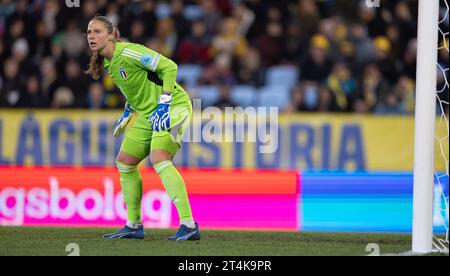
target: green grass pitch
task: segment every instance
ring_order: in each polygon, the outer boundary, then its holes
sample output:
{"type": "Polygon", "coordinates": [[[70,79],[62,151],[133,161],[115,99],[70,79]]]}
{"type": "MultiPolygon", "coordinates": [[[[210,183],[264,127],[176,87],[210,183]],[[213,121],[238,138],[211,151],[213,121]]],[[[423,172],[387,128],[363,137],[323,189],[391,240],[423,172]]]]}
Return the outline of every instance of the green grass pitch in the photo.
{"type": "Polygon", "coordinates": [[[71,243],[79,244],[80,256],[103,255],[140,255],[163,256],[278,256],[333,255],[337,256],[348,255],[367,255],[371,253],[365,250],[368,244],[375,243],[379,246],[380,254],[396,254],[411,250],[411,235],[405,234],[343,233],[280,232],[221,231],[211,230],[202,230],[202,241],[186,242],[169,242],[164,239],[173,234],[175,230],[146,229],[146,239],[141,241],[137,240],[104,240],[102,235],[116,229],[84,228],[34,228],[0,227],[0,255],[67,255],[66,246],[71,243]]]}

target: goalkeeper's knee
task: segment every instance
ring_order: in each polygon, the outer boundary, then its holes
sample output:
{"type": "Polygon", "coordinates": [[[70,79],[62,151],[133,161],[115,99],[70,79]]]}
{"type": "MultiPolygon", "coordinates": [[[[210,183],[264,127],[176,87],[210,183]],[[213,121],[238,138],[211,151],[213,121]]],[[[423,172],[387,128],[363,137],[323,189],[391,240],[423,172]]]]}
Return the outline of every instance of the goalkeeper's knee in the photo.
{"type": "Polygon", "coordinates": [[[137,165],[129,165],[121,162],[117,160],[116,161],[116,166],[120,174],[128,174],[136,172],[137,168],[137,165]]]}

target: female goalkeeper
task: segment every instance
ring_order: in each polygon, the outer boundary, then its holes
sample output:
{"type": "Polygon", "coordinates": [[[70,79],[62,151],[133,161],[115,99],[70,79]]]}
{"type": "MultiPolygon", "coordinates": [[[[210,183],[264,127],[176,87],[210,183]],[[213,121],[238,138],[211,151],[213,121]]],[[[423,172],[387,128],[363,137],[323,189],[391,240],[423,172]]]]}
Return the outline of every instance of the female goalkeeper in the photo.
{"type": "Polygon", "coordinates": [[[137,165],[150,154],[151,161],[155,170],[158,174],[170,198],[176,207],[180,218],[180,228],[174,236],[168,238],[168,240],[200,240],[198,225],[194,222],[186,189],[183,179],[171,161],[179,149],[182,137],[191,120],[192,112],[192,107],[190,98],[180,85],[176,84],[177,66],[173,61],[150,49],[138,44],[119,42],[119,32],[107,17],[97,16],[90,21],[87,31],[87,38],[92,55],[89,66],[88,72],[94,80],[99,78],[104,67],[108,72],[112,79],[127,99],[124,112],[114,128],[114,136],[121,135],[134,112],[137,118],[125,134],[121,149],[116,160],[116,164],[119,171],[123,195],[127,210],[127,222],[124,228],[113,234],[104,235],[104,238],[115,238],[144,239],[144,231],[141,218],[142,180],[137,165]]]}

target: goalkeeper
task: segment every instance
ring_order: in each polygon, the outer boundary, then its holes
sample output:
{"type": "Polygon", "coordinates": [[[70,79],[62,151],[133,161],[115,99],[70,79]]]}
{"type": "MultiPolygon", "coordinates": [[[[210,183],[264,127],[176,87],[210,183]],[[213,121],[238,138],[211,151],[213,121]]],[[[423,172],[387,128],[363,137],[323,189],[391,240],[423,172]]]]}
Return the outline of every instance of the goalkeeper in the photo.
{"type": "Polygon", "coordinates": [[[173,61],[142,45],[119,41],[119,32],[107,17],[101,16],[96,16],[88,23],[87,38],[92,55],[89,66],[88,73],[95,79],[99,78],[104,67],[127,100],[124,112],[115,127],[113,135],[117,136],[123,133],[134,112],[136,119],[125,134],[121,149],[116,160],[116,164],[119,171],[123,195],[127,210],[127,222],[124,228],[113,234],[104,235],[104,238],[121,238],[144,239],[144,231],[141,215],[142,179],[137,165],[149,155],[155,170],[158,174],[170,198],[175,205],[180,219],[180,227],[174,236],[168,238],[168,240],[200,240],[200,233],[198,227],[193,218],[184,180],[172,163],[172,159],[176,154],[180,147],[183,134],[189,125],[192,115],[192,107],[190,98],[180,85],[176,84],[177,66],[173,61]]]}

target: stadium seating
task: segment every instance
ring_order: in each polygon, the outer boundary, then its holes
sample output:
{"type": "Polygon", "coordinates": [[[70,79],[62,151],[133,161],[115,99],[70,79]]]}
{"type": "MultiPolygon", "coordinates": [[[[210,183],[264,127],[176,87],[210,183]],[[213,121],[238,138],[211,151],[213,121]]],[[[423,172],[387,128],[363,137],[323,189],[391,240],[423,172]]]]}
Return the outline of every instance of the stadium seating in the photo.
{"type": "Polygon", "coordinates": [[[196,86],[202,72],[202,68],[200,65],[192,64],[181,64],[178,66],[178,70],[177,81],[179,82],[181,81],[187,85],[191,87],[192,87],[196,86]]]}
{"type": "Polygon", "coordinates": [[[290,99],[290,89],[287,87],[282,85],[278,86],[272,85],[271,86],[267,86],[260,88],[259,92],[258,101],[258,106],[263,107],[276,107],[280,108],[280,111],[284,109],[289,103],[290,99]]]}
{"type": "Polygon", "coordinates": [[[199,86],[195,88],[196,96],[201,100],[202,108],[204,108],[212,105],[216,103],[220,98],[220,91],[218,87],[216,86],[210,85],[207,85],[203,86],[199,86]]]}
{"type": "Polygon", "coordinates": [[[183,11],[183,16],[184,14],[185,18],[191,21],[198,20],[203,14],[203,10],[197,5],[186,5],[183,11]]]}
{"type": "Polygon", "coordinates": [[[156,5],[155,14],[159,19],[169,17],[171,14],[171,9],[169,4],[165,3],[159,3],[156,5]]]}
{"type": "Polygon", "coordinates": [[[284,66],[274,66],[269,68],[266,73],[266,85],[270,86],[275,85],[283,85],[289,88],[290,89],[294,87],[297,83],[299,78],[299,69],[293,66],[288,66],[282,65],[284,66]]]}
{"type": "Polygon", "coordinates": [[[256,102],[257,96],[255,89],[253,86],[241,85],[237,85],[232,88],[231,93],[231,100],[239,105],[239,106],[243,107],[254,106],[256,102]]]}

